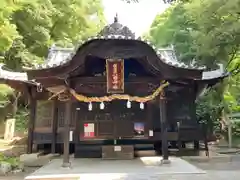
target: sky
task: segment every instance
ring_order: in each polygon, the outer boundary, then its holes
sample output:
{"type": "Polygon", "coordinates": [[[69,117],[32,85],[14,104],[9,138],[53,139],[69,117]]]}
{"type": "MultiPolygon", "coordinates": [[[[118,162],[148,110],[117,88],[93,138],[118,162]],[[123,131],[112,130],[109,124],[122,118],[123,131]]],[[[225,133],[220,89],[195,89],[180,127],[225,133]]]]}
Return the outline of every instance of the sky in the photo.
{"type": "Polygon", "coordinates": [[[166,9],[168,5],[164,4],[161,0],[139,0],[139,3],[127,3],[120,0],[103,0],[104,10],[105,16],[108,23],[113,23],[114,18],[117,12],[119,23],[120,23],[126,26],[127,26],[138,36],[142,35],[145,32],[147,32],[151,25],[156,15],[161,13],[166,9]]]}

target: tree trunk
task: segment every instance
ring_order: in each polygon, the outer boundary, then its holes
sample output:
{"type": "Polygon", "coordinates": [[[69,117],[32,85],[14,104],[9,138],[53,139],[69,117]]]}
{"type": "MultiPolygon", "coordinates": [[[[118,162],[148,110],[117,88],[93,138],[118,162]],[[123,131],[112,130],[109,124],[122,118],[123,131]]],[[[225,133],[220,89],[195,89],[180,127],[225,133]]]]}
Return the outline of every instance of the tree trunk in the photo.
{"type": "Polygon", "coordinates": [[[228,145],[230,149],[232,146],[232,124],[230,120],[227,116],[225,111],[223,108],[222,113],[222,118],[226,125],[227,125],[228,135],[228,145]]]}
{"type": "Polygon", "coordinates": [[[16,117],[15,116],[18,110],[18,101],[21,95],[21,93],[17,92],[13,95],[14,100],[13,98],[12,106],[13,110],[12,108],[12,117],[16,117]]]}

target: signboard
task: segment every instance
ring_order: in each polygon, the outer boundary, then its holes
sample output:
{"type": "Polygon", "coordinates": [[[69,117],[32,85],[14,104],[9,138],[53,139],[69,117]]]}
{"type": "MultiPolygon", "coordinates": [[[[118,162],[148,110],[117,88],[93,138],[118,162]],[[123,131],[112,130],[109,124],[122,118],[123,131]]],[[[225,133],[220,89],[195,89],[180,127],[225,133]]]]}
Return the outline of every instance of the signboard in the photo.
{"type": "Polygon", "coordinates": [[[107,59],[106,62],[107,81],[107,93],[124,93],[124,60],[120,59],[116,60],[111,59],[107,59]]]}
{"type": "Polygon", "coordinates": [[[94,124],[95,123],[85,123],[84,126],[84,138],[90,138],[95,137],[94,124]]]}
{"type": "Polygon", "coordinates": [[[149,136],[152,137],[153,135],[153,130],[149,130],[149,136]]]}
{"type": "Polygon", "coordinates": [[[117,152],[121,151],[122,150],[121,146],[114,146],[114,151],[117,152]]]}

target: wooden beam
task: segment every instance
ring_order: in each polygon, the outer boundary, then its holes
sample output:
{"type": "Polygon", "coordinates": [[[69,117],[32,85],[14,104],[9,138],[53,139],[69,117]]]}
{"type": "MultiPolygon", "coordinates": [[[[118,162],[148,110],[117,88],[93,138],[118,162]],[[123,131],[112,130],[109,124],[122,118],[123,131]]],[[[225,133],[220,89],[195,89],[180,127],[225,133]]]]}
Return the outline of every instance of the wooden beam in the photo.
{"type": "MultiPolygon", "coordinates": [[[[78,82],[77,83],[87,84],[91,83],[89,84],[95,83],[93,84],[100,83],[106,83],[107,81],[105,76],[97,76],[95,77],[78,77],[70,78],[69,81],[73,83],[74,83],[78,82]]],[[[148,83],[160,83],[161,79],[159,79],[155,77],[127,77],[129,78],[125,78],[125,83],[145,83],[143,82],[148,83]]]]}
{"type": "MultiPolygon", "coordinates": [[[[74,83],[90,84],[105,83],[107,82],[105,76],[97,76],[93,77],[73,77],[68,79],[68,80],[71,84],[74,83]]],[[[64,79],[55,78],[53,77],[48,77],[50,78],[37,79],[36,82],[43,84],[45,88],[57,86],[64,85],[66,85],[64,79]]],[[[158,83],[162,80],[161,79],[154,77],[129,77],[125,79],[125,83],[145,83],[143,82],[150,83],[158,83]]]]}
{"type": "Polygon", "coordinates": [[[28,135],[27,152],[29,154],[31,154],[33,150],[33,133],[35,124],[36,112],[36,98],[34,96],[35,92],[34,94],[33,90],[34,92],[33,88],[29,87],[28,90],[28,94],[30,110],[30,114],[28,124],[28,135]]]}
{"type": "Polygon", "coordinates": [[[49,78],[36,79],[36,82],[41,83],[44,87],[45,88],[56,86],[65,85],[65,83],[64,79],[62,79],[55,77],[57,78],[53,77],[47,77],[49,78]]]}
{"type": "MultiPolygon", "coordinates": [[[[145,96],[151,94],[159,87],[160,83],[156,84],[150,83],[142,83],[138,82],[140,83],[136,83],[130,84],[132,83],[125,84],[125,88],[124,93],[126,94],[140,96],[145,96]]],[[[103,83],[102,84],[98,83],[92,84],[80,84],[76,83],[74,87],[73,87],[75,91],[82,94],[89,95],[102,96],[107,94],[107,85],[103,83]]]]}

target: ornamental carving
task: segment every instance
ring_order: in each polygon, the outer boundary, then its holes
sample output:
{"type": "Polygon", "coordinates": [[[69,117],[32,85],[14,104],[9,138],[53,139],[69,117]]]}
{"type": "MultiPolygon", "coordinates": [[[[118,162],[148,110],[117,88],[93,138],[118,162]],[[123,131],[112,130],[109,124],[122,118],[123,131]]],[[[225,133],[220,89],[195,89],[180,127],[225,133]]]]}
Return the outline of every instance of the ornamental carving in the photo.
{"type": "Polygon", "coordinates": [[[99,36],[103,36],[116,35],[120,35],[128,37],[135,38],[135,34],[126,26],[124,26],[118,22],[118,18],[117,15],[114,19],[114,23],[111,24],[106,26],[100,31],[99,36]]]}

